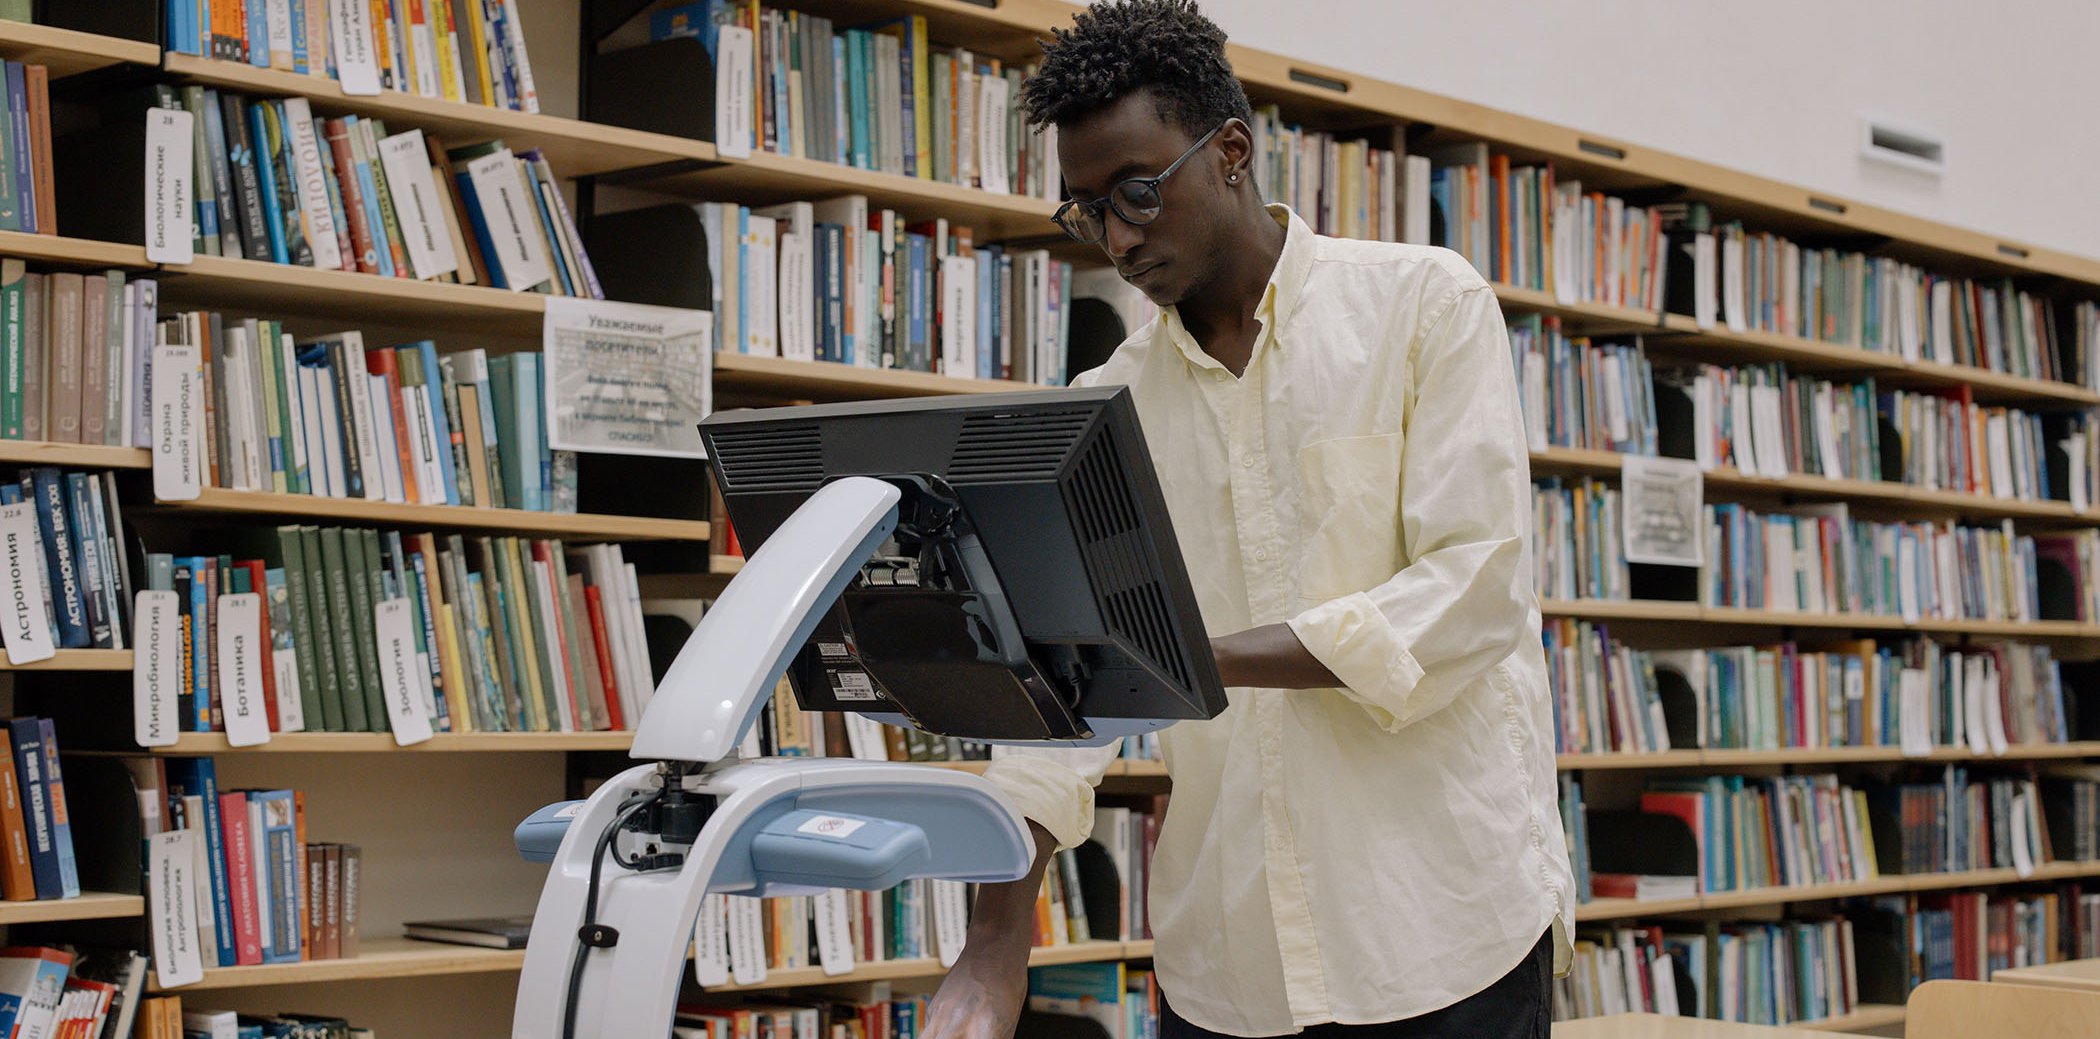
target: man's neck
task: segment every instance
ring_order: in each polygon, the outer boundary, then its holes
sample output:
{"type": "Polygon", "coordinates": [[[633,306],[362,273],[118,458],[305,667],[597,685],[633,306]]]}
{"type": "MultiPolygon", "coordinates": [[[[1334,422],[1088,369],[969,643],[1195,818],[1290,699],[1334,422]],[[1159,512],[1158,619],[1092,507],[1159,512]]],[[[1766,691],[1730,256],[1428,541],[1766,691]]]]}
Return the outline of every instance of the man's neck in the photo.
{"type": "Polygon", "coordinates": [[[1205,352],[1237,376],[1245,373],[1259,331],[1255,316],[1265,291],[1279,261],[1287,233],[1265,208],[1256,206],[1244,221],[1237,242],[1228,248],[1228,263],[1218,277],[1176,306],[1181,322],[1205,352]]]}

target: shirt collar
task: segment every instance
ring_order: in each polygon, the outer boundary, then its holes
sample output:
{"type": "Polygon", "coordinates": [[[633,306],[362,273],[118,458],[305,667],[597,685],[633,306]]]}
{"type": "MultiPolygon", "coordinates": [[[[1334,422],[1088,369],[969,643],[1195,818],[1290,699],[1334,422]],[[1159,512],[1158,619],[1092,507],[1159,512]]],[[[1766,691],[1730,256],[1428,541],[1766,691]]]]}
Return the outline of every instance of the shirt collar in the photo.
{"type": "MultiPolygon", "coordinates": [[[[1313,230],[1289,206],[1272,202],[1264,208],[1286,231],[1285,243],[1256,310],[1256,318],[1261,327],[1255,346],[1256,357],[1267,346],[1279,345],[1276,333],[1291,317],[1300,296],[1311,264],[1313,230]]],[[[1205,352],[1181,322],[1177,307],[1170,306],[1163,309],[1163,321],[1170,339],[1190,363],[1200,367],[1223,368],[1219,363],[1205,352]]]]}

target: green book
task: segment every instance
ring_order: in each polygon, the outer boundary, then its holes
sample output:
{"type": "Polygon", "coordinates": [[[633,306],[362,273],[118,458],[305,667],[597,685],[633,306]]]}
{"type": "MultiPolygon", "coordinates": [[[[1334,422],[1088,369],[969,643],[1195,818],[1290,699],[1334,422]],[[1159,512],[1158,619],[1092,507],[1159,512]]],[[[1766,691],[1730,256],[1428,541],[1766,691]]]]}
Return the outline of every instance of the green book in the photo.
{"type": "Polygon", "coordinates": [[[535,632],[532,623],[532,595],[517,566],[514,538],[503,537],[494,539],[496,562],[500,572],[506,610],[503,620],[508,632],[521,679],[519,688],[527,703],[534,731],[551,731],[558,728],[558,719],[552,711],[552,702],[546,691],[535,632]]]}
{"type": "Polygon", "coordinates": [[[28,23],[33,22],[33,0],[0,0],[0,19],[28,23]]]}
{"type": "MultiPolygon", "coordinates": [[[[342,528],[328,527],[319,532],[329,594],[330,620],[340,681],[340,701],[346,731],[361,732],[372,731],[366,706],[362,660],[357,647],[359,628],[356,624],[356,600],[369,597],[364,593],[353,598],[352,583],[349,579],[346,540],[342,528]]],[[[365,613],[369,624],[369,609],[365,613]]]]}
{"type": "Polygon", "coordinates": [[[247,567],[238,565],[226,565],[223,570],[230,576],[230,590],[227,594],[248,594],[253,592],[252,581],[252,576],[247,567]]]}
{"type": "Polygon", "coordinates": [[[345,567],[352,612],[353,641],[362,673],[361,691],[365,703],[367,731],[378,732],[390,731],[381,683],[376,638],[374,608],[380,597],[376,593],[375,553],[370,553],[365,529],[345,529],[343,533],[345,567]]]}
{"type": "MultiPolygon", "coordinates": [[[[0,230],[23,231],[25,215],[18,204],[19,177],[30,172],[29,157],[19,154],[15,146],[18,139],[27,141],[27,135],[17,136],[12,110],[0,113],[0,230]]],[[[4,81],[7,62],[0,62],[0,81],[4,81]]]]}
{"type": "Polygon", "coordinates": [[[512,637],[511,608],[498,562],[498,554],[490,538],[482,537],[475,540],[480,563],[479,574],[485,600],[483,622],[504,681],[507,709],[522,731],[539,731],[537,704],[527,686],[523,662],[517,651],[512,637]]]}
{"type": "Polygon", "coordinates": [[[265,440],[264,451],[271,491],[282,494],[292,490],[288,479],[291,457],[291,443],[284,420],[285,408],[282,392],[281,361],[275,321],[257,321],[252,329],[251,349],[255,350],[256,368],[261,376],[258,390],[262,397],[261,432],[265,440]]]}
{"type": "Polygon", "coordinates": [[[26,268],[22,259],[8,258],[0,261],[0,438],[18,440],[24,438],[24,389],[26,334],[26,268]]]}
{"type": "MultiPolygon", "coordinates": [[[[301,528],[297,525],[286,525],[276,528],[282,567],[284,571],[296,669],[299,677],[302,714],[310,731],[339,731],[339,725],[328,724],[331,717],[340,722],[341,708],[338,702],[332,712],[323,703],[323,680],[316,667],[312,601],[309,596],[308,577],[301,528]]],[[[328,686],[333,690],[333,674],[328,675],[328,686]]]]}
{"type": "Polygon", "coordinates": [[[495,437],[494,445],[506,494],[503,504],[513,508],[527,508],[529,499],[524,493],[526,460],[523,440],[518,434],[516,379],[514,372],[516,361],[511,355],[488,357],[488,395],[482,398],[483,407],[493,406],[495,437]]]}
{"type": "MultiPolygon", "coordinates": [[[[530,626],[530,640],[534,648],[542,694],[545,698],[543,709],[550,728],[563,731],[561,701],[565,698],[561,651],[557,644],[553,618],[548,615],[537,567],[528,541],[518,538],[509,538],[514,565],[525,591],[523,597],[528,608],[526,621],[530,626]]],[[[570,727],[578,725],[572,703],[570,727]]]]}
{"type": "Polygon", "coordinates": [[[348,727],[333,633],[336,629],[330,610],[330,585],[327,578],[320,530],[316,526],[304,525],[294,528],[306,574],[305,585],[307,608],[299,614],[306,617],[311,635],[309,656],[317,675],[322,708],[321,717],[325,731],[358,731],[348,727]]]}

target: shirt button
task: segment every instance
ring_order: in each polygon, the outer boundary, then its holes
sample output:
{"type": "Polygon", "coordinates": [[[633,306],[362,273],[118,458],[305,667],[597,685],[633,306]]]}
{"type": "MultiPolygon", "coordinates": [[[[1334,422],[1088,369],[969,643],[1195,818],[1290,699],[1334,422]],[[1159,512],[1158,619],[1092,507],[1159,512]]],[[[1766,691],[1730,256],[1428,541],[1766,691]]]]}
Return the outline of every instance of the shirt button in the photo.
{"type": "Polygon", "coordinates": [[[1251,469],[1254,465],[1254,459],[1250,456],[1243,456],[1241,463],[1242,468],[1246,468],[1251,469]]]}
{"type": "Polygon", "coordinates": [[[1268,558],[1268,553],[1266,548],[1257,548],[1254,554],[1257,560],[1265,562],[1268,558]]]}

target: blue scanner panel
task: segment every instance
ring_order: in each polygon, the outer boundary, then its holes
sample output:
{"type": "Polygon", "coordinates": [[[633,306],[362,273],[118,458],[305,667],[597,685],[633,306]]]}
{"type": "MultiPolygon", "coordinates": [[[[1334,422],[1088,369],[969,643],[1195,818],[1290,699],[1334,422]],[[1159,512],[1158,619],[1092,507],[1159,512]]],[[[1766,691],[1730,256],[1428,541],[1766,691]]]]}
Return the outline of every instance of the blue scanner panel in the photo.
{"type": "Polygon", "coordinates": [[[757,874],[767,884],[863,890],[884,890],[927,870],[933,858],[926,834],[920,827],[898,821],[847,814],[797,810],[781,814],[761,828],[751,841],[751,860],[757,874]]]}
{"type": "Polygon", "coordinates": [[[555,803],[536,810],[514,830],[514,841],[523,859],[528,862],[551,864],[570,825],[581,812],[585,801],[578,800],[555,803]]]}

